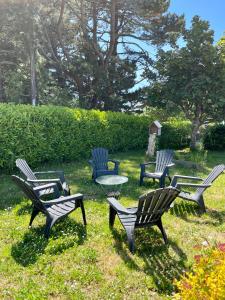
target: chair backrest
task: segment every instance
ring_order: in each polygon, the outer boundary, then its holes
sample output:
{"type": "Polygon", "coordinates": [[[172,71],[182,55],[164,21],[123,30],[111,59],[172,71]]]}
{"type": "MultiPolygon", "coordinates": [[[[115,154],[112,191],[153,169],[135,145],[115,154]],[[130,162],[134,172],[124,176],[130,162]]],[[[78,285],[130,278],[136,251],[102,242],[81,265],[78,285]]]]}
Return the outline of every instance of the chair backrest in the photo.
{"type": "Polygon", "coordinates": [[[27,178],[34,180],[38,179],[37,178],[25,160],[21,159],[17,159],[16,161],[16,165],[20,170],[26,177],[27,178]]]}
{"type": "Polygon", "coordinates": [[[92,158],[95,168],[98,170],[102,169],[103,170],[108,170],[108,150],[104,148],[96,148],[92,150],[92,158]]]}
{"type": "Polygon", "coordinates": [[[168,164],[172,163],[173,157],[173,150],[159,150],[161,151],[157,151],[156,158],[156,163],[155,172],[163,172],[168,164]]]}
{"type": "Polygon", "coordinates": [[[169,209],[172,202],[173,202],[180,192],[179,190],[173,187],[167,187],[165,188],[161,188],[154,191],[148,193],[139,197],[139,201],[138,205],[137,216],[136,224],[139,225],[144,225],[159,220],[163,213],[169,209]]]}
{"type": "Polygon", "coordinates": [[[12,175],[12,179],[16,184],[24,193],[32,202],[36,208],[37,207],[40,210],[44,212],[46,210],[40,199],[33,190],[31,186],[26,181],[19,177],[14,175],[12,175]]]}
{"type": "MultiPolygon", "coordinates": [[[[208,176],[203,182],[202,184],[210,184],[224,171],[225,167],[223,164],[221,164],[216,166],[215,166],[208,176]]],[[[206,188],[198,188],[195,193],[196,194],[200,195],[204,192],[206,188]]]]}

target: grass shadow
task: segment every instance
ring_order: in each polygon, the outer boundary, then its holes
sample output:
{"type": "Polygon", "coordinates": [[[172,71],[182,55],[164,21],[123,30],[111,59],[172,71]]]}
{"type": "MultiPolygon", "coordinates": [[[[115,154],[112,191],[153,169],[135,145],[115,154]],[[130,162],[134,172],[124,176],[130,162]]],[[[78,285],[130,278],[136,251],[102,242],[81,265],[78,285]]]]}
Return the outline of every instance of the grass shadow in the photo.
{"type": "Polygon", "coordinates": [[[216,226],[217,226],[221,225],[224,221],[225,215],[225,211],[218,211],[210,209],[207,209],[206,212],[207,216],[209,216],[211,220],[206,220],[202,219],[202,218],[198,220],[190,219],[189,216],[201,217],[203,214],[200,208],[194,203],[190,203],[183,201],[179,203],[175,203],[173,207],[169,210],[170,214],[180,218],[186,221],[186,222],[200,224],[206,224],[204,225],[210,224],[216,226]]]}
{"type": "Polygon", "coordinates": [[[135,255],[131,254],[128,248],[126,234],[121,234],[115,229],[111,229],[115,240],[115,244],[114,246],[117,252],[129,268],[135,270],[144,272],[151,277],[157,291],[162,294],[172,294],[174,291],[174,279],[179,279],[186,268],[185,263],[187,260],[187,256],[179,246],[173,241],[170,238],[167,245],[164,244],[161,234],[153,228],[146,229],[139,229],[135,231],[135,240],[136,250],[135,255]],[[137,256],[143,260],[144,265],[139,266],[134,256],[137,256]]]}
{"type": "Polygon", "coordinates": [[[202,215],[202,211],[201,210],[198,206],[197,204],[188,202],[187,201],[183,201],[179,203],[174,203],[174,206],[170,208],[169,213],[177,217],[179,217],[186,220],[188,215],[197,216],[201,217],[200,216],[202,215]]]}
{"type": "Polygon", "coordinates": [[[44,226],[37,226],[39,227],[29,229],[24,235],[22,240],[12,245],[11,250],[11,254],[15,261],[21,265],[25,267],[33,264],[45,253],[52,255],[57,255],[74,246],[83,244],[87,236],[86,230],[85,226],[67,217],[58,222],[54,225],[51,231],[51,235],[49,240],[44,237],[44,226]],[[53,240],[53,243],[50,241],[53,240]],[[47,245],[48,249],[46,250],[47,245]]]}

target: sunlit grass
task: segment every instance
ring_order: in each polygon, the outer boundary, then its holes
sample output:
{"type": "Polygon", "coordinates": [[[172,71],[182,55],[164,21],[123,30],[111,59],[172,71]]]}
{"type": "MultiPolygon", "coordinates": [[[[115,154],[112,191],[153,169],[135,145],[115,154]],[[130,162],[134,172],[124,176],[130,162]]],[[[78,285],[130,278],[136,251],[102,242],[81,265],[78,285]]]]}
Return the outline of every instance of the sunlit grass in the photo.
{"type": "MultiPolygon", "coordinates": [[[[125,232],[117,219],[114,230],[110,230],[108,224],[108,206],[104,192],[100,187],[91,181],[91,171],[86,160],[80,162],[41,166],[42,169],[63,169],[73,193],[79,192],[85,195],[85,206],[88,224],[85,228],[82,224],[81,213],[78,209],[67,218],[58,223],[53,228],[48,242],[43,236],[45,218],[41,215],[36,218],[32,229],[28,229],[30,214],[30,202],[12,183],[9,175],[1,175],[0,222],[0,298],[13,299],[163,299],[174,292],[173,279],[178,277],[192,265],[194,254],[202,252],[194,247],[206,241],[212,245],[217,242],[224,242],[225,236],[225,175],[221,175],[205,193],[205,201],[208,208],[207,213],[201,215],[197,205],[177,199],[174,207],[164,215],[163,219],[169,240],[169,246],[163,244],[162,236],[156,228],[136,230],[136,252],[133,256],[128,249],[125,232]]],[[[144,151],[116,154],[112,155],[121,161],[120,174],[128,176],[129,180],[122,188],[120,203],[128,206],[133,205],[137,202],[138,196],[150,189],[156,189],[158,185],[146,180],[143,187],[139,187],[139,164],[145,160],[144,151]]],[[[205,177],[213,166],[225,162],[225,153],[205,152],[191,154],[189,151],[176,151],[176,159],[193,161],[197,168],[192,168],[179,164],[172,170],[172,174],[177,173],[205,177]]]]}

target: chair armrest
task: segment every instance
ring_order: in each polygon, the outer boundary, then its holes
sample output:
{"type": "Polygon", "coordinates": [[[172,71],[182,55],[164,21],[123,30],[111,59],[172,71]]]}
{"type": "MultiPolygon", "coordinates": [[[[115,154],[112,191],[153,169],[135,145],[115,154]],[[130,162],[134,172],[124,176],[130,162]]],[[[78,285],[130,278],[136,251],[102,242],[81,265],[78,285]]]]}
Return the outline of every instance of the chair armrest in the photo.
{"type": "Polygon", "coordinates": [[[29,179],[28,177],[27,181],[31,183],[44,183],[42,184],[47,183],[45,184],[50,183],[55,183],[53,184],[57,183],[60,183],[61,185],[61,180],[59,178],[49,179],[29,179]]]}
{"type": "Polygon", "coordinates": [[[203,181],[203,179],[199,177],[188,176],[180,175],[174,175],[171,182],[171,186],[174,186],[175,187],[177,183],[177,181],[179,178],[184,179],[195,180],[199,181],[203,181]]]}
{"type": "Polygon", "coordinates": [[[51,205],[58,204],[72,200],[83,200],[83,194],[78,193],[70,196],[62,197],[52,200],[46,201],[41,201],[45,204],[49,204],[51,205]]]}
{"type": "Polygon", "coordinates": [[[190,187],[203,188],[207,188],[211,186],[211,184],[196,184],[183,182],[181,183],[177,183],[177,186],[175,187],[182,187],[182,186],[186,187],[190,187]]]}
{"type": "Polygon", "coordinates": [[[50,171],[38,171],[33,173],[36,174],[61,174],[62,175],[63,174],[64,176],[64,172],[61,170],[52,171],[54,170],[50,171]]]}
{"type": "Polygon", "coordinates": [[[36,175],[53,174],[58,174],[59,179],[60,177],[61,182],[64,182],[65,180],[64,172],[61,170],[58,170],[54,171],[41,171],[40,172],[38,171],[33,173],[36,175]]]}
{"type": "Polygon", "coordinates": [[[137,212],[132,212],[128,210],[118,202],[115,198],[111,197],[109,198],[107,198],[108,203],[109,201],[110,206],[111,206],[118,212],[130,215],[135,215],[136,213],[137,212]]]}
{"type": "Polygon", "coordinates": [[[58,187],[56,183],[49,183],[47,184],[38,186],[33,188],[33,191],[36,193],[38,193],[44,190],[53,189],[56,196],[57,197],[61,196],[60,195],[60,193],[58,187]]]}
{"type": "Polygon", "coordinates": [[[145,171],[145,167],[148,165],[152,165],[157,163],[155,162],[146,162],[148,163],[144,163],[140,164],[141,170],[142,175],[145,171]]]}
{"type": "Polygon", "coordinates": [[[175,163],[170,163],[172,164],[168,164],[167,167],[169,168],[175,166],[175,163]]]}

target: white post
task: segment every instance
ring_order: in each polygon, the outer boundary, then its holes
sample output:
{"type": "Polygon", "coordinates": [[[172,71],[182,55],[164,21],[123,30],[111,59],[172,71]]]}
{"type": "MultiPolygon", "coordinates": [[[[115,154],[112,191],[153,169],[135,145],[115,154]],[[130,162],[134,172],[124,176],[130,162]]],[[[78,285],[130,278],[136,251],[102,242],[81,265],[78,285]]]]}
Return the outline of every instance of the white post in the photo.
{"type": "Polygon", "coordinates": [[[149,134],[148,147],[147,152],[146,150],[146,155],[150,156],[154,156],[155,152],[156,139],[156,135],[155,133],[153,134],[149,134]]]}

